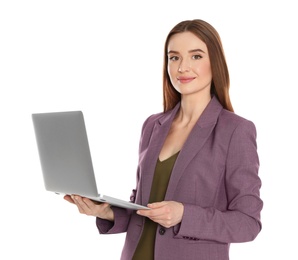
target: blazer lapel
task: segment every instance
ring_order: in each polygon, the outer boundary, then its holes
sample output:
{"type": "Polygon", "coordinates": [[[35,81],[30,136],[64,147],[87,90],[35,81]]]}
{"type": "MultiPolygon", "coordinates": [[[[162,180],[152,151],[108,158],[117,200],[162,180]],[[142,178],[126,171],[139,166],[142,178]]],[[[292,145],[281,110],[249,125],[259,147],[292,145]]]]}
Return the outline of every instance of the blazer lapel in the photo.
{"type": "MultiPolygon", "coordinates": [[[[204,111],[188,137],[177,158],[171,176],[166,195],[164,200],[171,200],[179,180],[183,174],[184,170],[194,157],[200,150],[211,133],[215,125],[222,107],[221,105],[214,96],[204,111]]],[[[148,203],[151,187],[156,165],[160,152],[171,126],[173,120],[180,107],[180,102],[173,110],[166,113],[158,120],[155,123],[150,140],[142,166],[141,185],[142,195],[141,200],[143,205],[148,203]]]]}
{"type": "Polygon", "coordinates": [[[142,196],[141,201],[144,206],[148,201],[150,196],[151,186],[153,179],[154,174],[157,161],[163,144],[166,138],[170,128],[173,120],[180,106],[178,103],[174,109],[165,114],[160,118],[156,121],[151,135],[149,144],[147,149],[146,156],[144,156],[144,161],[142,164],[142,171],[141,182],[142,196]]]}
{"type": "Polygon", "coordinates": [[[172,172],[167,191],[165,198],[165,200],[172,200],[175,190],[180,179],[183,174],[186,167],[201,149],[208,138],[212,132],[216,124],[219,115],[222,109],[223,109],[221,105],[214,96],[200,117],[198,121],[192,130],[181,150],[177,158],[172,172]]]}

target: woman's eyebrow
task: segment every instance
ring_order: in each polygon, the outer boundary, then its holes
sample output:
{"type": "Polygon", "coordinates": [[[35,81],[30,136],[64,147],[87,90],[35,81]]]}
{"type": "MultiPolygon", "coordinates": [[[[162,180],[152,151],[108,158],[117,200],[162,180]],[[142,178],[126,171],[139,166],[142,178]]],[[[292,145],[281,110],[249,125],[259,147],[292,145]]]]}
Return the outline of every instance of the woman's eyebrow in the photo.
{"type": "Polygon", "coordinates": [[[201,49],[193,49],[195,50],[190,50],[189,53],[198,52],[206,53],[201,49]]]}
{"type": "MultiPolygon", "coordinates": [[[[188,51],[190,53],[199,52],[206,53],[201,49],[195,49],[188,51]]],[[[172,50],[168,51],[168,54],[179,54],[179,52],[177,51],[172,50]]]]}
{"type": "Polygon", "coordinates": [[[169,50],[167,54],[178,54],[180,52],[171,50],[170,51],[169,50]]]}

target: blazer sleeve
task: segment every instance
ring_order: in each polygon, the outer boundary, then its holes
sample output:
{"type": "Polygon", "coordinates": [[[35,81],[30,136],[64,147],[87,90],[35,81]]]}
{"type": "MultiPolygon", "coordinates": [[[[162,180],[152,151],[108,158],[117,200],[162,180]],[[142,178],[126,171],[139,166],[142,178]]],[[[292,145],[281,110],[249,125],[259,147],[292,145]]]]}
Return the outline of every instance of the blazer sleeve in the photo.
{"type": "Polygon", "coordinates": [[[114,221],[110,221],[98,218],[96,218],[96,225],[100,234],[113,234],[120,233],[128,231],[127,230],[128,223],[130,218],[131,210],[126,209],[117,207],[113,207],[113,208],[115,219],[114,221]]]}
{"type": "Polygon", "coordinates": [[[235,129],[232,134],[227,152],[224,182],[228,204],[226,210],[219,210],[214,207],[203,208],[196,205],[184,204],[184,213],[182,221],[176,228],[176,238],[189,238],[195,240],[210,240],[225,243],[245,242],[254,240],[261,229],[261,224],[260,213],[263,206],[263,202],[260,198],[260,193],[261,181],[258,176],[259,164],[259,160],[257,152],[256,135],[256,130],[254,125],[251,121],[243,120],[235,129]]]}

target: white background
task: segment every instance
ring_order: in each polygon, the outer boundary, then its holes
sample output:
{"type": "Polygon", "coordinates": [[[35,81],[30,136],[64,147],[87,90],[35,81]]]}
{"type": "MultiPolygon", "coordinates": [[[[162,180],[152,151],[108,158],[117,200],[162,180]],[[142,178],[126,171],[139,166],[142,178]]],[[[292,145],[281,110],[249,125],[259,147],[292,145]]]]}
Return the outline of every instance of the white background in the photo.
{"type": "Polygon", "coordinates": [[[25,1],[1,0],[0,5],[0,111],[1,115],[0,138],[0,193],[1,197],[0,232],[1,244],[0,259],[97,259],[119,260],[125,235],[99,235],[95,225],[95,219],[78,213],[74,206],[44,189],[31,118],[31,114],[37,112],[80,110],[84,111],[96,175],[103,177],[103,184],[98,183],[99,187],[111,195],[128,199],[135,182],[138,144],[142,122],[151,114],[162,110],[162,65],[164,40],[170,29],[181,20],[197,18],[204,19],[213,25],[221,35],[231,76],[231,98],[236,113],[253,121],[256,125],[258,133],[258,145],[261,164],[260,173],[263,183],[261,194],[265,206],[262,212],[263,229],[254,242],[231,245],[231,260],[298,259],[297,242],[296,236],[298,231],[297,222],[297,108],[296,104],[298,47],[296,6],[295,1],[227,1],[192,1],[188,0],[154,1],[123,1],[29,0],[25,1]]]}

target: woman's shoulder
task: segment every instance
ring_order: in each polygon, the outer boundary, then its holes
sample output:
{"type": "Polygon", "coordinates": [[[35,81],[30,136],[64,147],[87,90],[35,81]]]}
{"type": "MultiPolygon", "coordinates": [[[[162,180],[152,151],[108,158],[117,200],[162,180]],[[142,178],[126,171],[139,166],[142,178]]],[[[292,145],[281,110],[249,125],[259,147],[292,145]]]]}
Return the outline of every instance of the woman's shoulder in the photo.
{"type": "Polygon", "coordinates": [[[154,125],[156,121],[160,119],[164,114],[163,112],[157,112],[159,113],[155,113],[148,116],[143,123],[143,130],[146,126],[147,127],[151,125],[154,125]]]}
{"type": "Polygon", "coordinates": [[[218,125],[219,125],[225,129],[227,130],[228,129],[232,130],[232,131],[237,128],[243,128],[249,130],[249,129],[255,131],[256,128],[254,123],[253,121],[238,114],[234,112],[229,111],[225,109],[222,109],[218,119],[218,125]]]}

